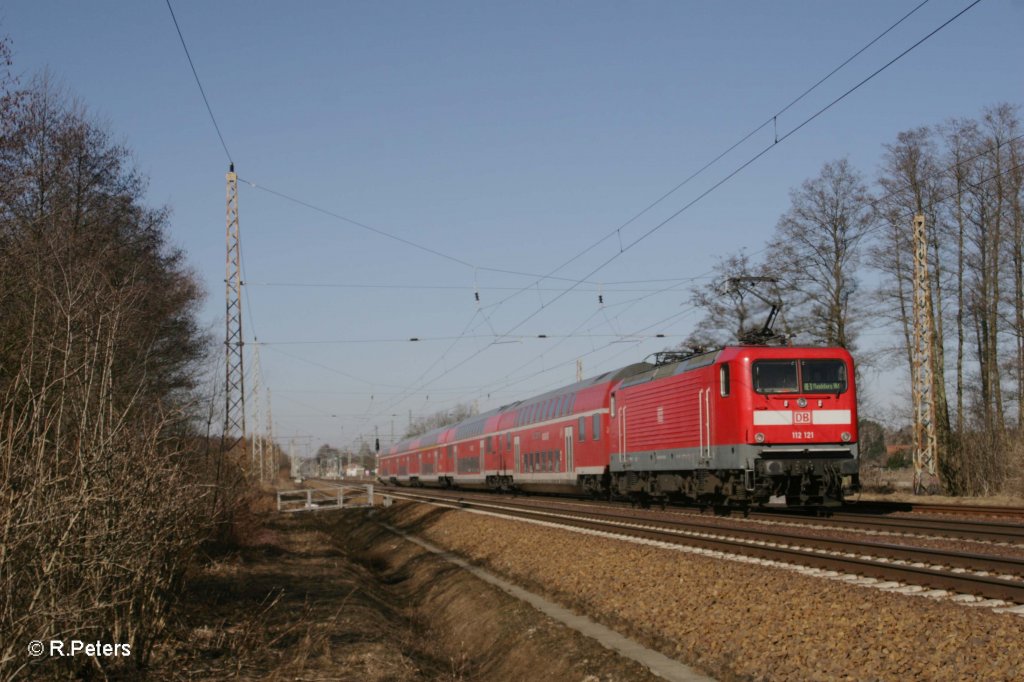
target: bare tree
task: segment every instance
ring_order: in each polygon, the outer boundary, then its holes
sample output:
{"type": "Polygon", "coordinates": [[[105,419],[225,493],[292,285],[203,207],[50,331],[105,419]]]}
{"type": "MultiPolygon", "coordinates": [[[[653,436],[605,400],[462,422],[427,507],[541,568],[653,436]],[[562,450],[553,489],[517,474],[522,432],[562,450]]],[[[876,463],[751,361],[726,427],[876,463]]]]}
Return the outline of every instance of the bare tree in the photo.
{"type": "Polygon", "coordinates": [[[478,414],[478,410],[474,404],[460,403],[448,410],[443,410],[424,417],[417,418],[410,423],[402,438],[410,438],[421,435],[437,428],[454,424],[478,414]]]}
{"type": "Polygon", "coordinates": [[[862,256],[864,241],[873,225],[875,217],[868,191],[858,172],[844,159],[825,164],[818,176],[803,183],[800,188],[791,192],[791,207],[780,219],[769,247],[766,269],[780,277],[787,290],[798,295],[795,306],[790,306],[791,323],[824,344],[853,348],[857,334],[857,269],[862,256]]]}
{"type": "Polygon", "coordinates": [[[167,611],[200,544],[209,538],[238,496],[222,494],[218,509],[203,504],[223,481],[211,478],[201,438],[191,435],[196,413],[193,389],[206,341],[194,322],[200,291],[180,252],[167,244],[168,212],[143,204],[145,181],[131,168],[129,151],[111,142],[110,133],[90,119],[83,108],[42,77],[16,98],[10,92],[0,99],[0,343],[0,627],[0,677],[108,676],[118,666],[143,665],[167,626],[167,611]],[[24,654],[25,641],[70,636],[131,644],[131,658],[56,658],[32,662],[24,654]]]}

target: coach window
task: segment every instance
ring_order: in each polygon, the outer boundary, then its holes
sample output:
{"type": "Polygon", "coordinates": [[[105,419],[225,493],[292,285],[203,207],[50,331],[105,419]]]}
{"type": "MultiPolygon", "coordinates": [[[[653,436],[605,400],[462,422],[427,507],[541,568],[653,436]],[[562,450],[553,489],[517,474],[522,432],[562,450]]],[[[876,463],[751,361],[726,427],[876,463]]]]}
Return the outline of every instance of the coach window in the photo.
{"type": "Polygon", "coordinates": [[[756,392],[764,394],[791,393],[796,393],[798,388],[797,375],[797,361],[783,360],[761,360],[754,363],[752,367],[754,388],[756,392]]]}
{"type": "Polygon", "coordinates": [[[729,396],[730,392],[730,372],[728,364],[722,364],[720,367],[720,394],[723,398],[729,396]]]}
{"type": "Polygon", "coordinates": [[[596,441],[596,440],[600,440],[600,414],[593,414],[592,435],[592,439],[596,441]]]}
{"type": "Polygon", "coordinates": [[[586,418],[581,416],[578,420],[578,441],[585,441],[585,436],[586,418]]]}

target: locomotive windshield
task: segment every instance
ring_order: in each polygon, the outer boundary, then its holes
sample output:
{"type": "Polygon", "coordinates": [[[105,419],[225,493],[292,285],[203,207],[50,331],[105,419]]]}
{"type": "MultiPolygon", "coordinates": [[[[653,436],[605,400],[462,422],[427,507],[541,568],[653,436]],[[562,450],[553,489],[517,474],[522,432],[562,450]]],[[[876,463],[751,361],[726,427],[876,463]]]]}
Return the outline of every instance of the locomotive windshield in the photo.
{"type": "Polygon", "coordinates": [[[753,383],[756,391],[763,394],[790,393],[830,393],[837,394],[847,391],[847,374],[845,362],[834,359],[821,360],[763,360],[753,363],[753,383]]]}
{"type": "Polygon", "coordinates": [[[802,393],[843,393],[847,387],[846,364],[839,360],[828,359],[830,360],[800,360],[800,371],[802,382],[802,393]]]}
{"type": "Polygon", "coordinates": [[[753,379],[755,390],[760,393],[796,393],[798,388],[797,373],[797,362],[790,360],[766,360],[753,363],[753,379]]]}

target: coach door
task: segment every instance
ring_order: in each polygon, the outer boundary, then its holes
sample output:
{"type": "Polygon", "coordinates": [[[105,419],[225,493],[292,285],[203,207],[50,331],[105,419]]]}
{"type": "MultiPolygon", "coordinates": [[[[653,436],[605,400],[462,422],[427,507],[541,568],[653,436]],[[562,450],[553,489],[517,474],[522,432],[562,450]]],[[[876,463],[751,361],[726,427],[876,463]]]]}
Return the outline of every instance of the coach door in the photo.
{"type": "Polygon", "coordinates": [[[564,445],[566,472],[574,472],[573,451],[574,444],[573,435],[573,427],[570,426],[565,428],[564,433],[564,445]]]}
{"type": "Polygon", "coordinates": [[[513,445],[514,467],[516,473],[522,473],[522,469],[520,459],[520,436],[515,436],[513,441],[513,445]]]}
{"type": "Polygon", "coordinates": [[[627,406],[624,405],[619,407],[617,415],[618,429],[618,446],[620,461],[623,467],[627,468],[628,459],[626,450],[627,444],[626,435],[626,418],[627,406]]]}
{"type": "Polygon", "coordinates": [[[698,390],[698,406],[699,450],[698,465],[709,465],[711,454],[710,413],[710,398],[711,388],[698,390]]]}

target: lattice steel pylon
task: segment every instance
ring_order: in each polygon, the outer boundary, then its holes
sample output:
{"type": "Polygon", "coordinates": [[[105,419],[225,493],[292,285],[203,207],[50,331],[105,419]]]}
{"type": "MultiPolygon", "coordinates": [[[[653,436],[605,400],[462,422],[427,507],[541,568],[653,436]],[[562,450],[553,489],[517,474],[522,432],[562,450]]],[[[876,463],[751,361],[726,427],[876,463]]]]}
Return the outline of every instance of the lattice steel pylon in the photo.
{"type": "Polygon", "coordinates": [[[227,186],[226,197],[226,307],[225,346],[226,369],[225,380],[225,417],[222,435],[222,451],[228,453],[241,444],[242,450],[242,461],[245,461],[246,443],[244,374],[242,310],[240,243],[237,177],[232,163],[226,176],[227,186]]]}
{"type": "Polygon", "coordinates": [[[254,336],[254,342],[252,354],[251,377],[252,389],[251,393],[252,415],[251,425],[252,433],[251,441],[252,449],[250,455],[251,470],[261,481],[265,479],[264,472],[264,465],[265,431],[262,424],[263,415],[261,402],[262,384],[262,378],[258,340],[254,336]]]}
{"type": "Polygon", "coordinates": [[[934,387],[935,383],[935,367],[932,349],[934,327],[928,271],[928,255],[924,215],[915,215],[913,225],[914,263],[914,342],[912,372],[914,411],[914,441],[913,462],[915,470],[914,479],[914,492],[919,494],[923,490],[925,472],[934,478],[936,474],[938,454],[934,387]]]}
{"type": "Polygon", "coordinates": [[[275,446],[271,399],[271,390],[269,385],[266,390],[267,406],[266,418],[267,422],[266,432],[267,438],[267,447],[265,447],[265,453],[268,458],[267,475],[267,481],[272,482],[277,478],[279,470],[279,465],[278,452],[275,446]]]}

